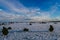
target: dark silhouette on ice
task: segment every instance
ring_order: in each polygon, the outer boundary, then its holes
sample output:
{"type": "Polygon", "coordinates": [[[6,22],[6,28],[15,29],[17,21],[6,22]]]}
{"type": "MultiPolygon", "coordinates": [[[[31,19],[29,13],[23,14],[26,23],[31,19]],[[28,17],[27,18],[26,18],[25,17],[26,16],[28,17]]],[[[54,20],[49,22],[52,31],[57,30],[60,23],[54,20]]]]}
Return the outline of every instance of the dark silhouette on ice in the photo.
{"type": "Polygon", "coordinates": [[[11,27],[5,28],[7,27],[3,27],[2,32],[3,35],[8,35],[9,31],[7,30],[13,29],[11,27]]]}
{"type": "Polygon", "coordinates": [[[49,31],[52,32],[53,32],[54,29],[52,25],[50,25],[49,31]]]}
{"type": "Polygon", "coordinates": [[[30,25],[32,25],[31,21],[29,24],[30,25]]]}
{"type": "Polygon", "coordinates": [[[30,30],[28,28],[24,28],[23,31],[25,31],[25,32],[30,30]]]}
{"type": "Polygon", "coordinates": [[[7,35],[9,33],[7,28],[3,27],[2,31],[3,35],[7,35]]]}
{"type": "Polygon", "coordinates": [[[9,27],[8,27],[9,30],[13,28],[9,27]]]}

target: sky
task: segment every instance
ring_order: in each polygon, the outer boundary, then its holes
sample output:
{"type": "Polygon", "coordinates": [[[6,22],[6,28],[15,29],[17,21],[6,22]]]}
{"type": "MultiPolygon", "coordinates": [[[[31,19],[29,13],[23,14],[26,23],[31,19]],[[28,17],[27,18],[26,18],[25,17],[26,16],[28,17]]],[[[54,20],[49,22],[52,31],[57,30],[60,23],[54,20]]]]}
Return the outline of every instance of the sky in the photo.
{"type": "Polygon", "coordinates": [[[59,21],[60,19],[60,0],[0,0],[0,21],[36,21],[34,22],[41,21],[56,21],[54,20],[59,21]]]}

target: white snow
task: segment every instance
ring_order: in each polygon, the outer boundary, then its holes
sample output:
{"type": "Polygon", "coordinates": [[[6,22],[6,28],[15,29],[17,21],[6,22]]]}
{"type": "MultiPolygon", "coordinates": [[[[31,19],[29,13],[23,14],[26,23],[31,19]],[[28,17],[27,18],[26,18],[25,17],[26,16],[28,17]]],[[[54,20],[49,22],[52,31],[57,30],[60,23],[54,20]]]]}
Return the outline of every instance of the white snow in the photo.
{"type": "MultiPolygon", "coordinates": [[[[32,23],[32,25],[29,25],[29,23],[15,23],[13,24],[0,26],[1,28],[0,29],[4,28],[3,27],[3,26],[8,27],[12,27],[12,30],[10,31],[21,31],[25,28],[28,28],[29,30],[30,31],[34,31],[32,32],[10,32],[6,37],[4,40],[6,39],[7,40],[60,40],[60,23],[55,24],[53,23],[39,24],[41,23],[32,23]],[[48,30],[50,26],[51,24],[54,28],[54,32],[50,33],[49,31],[48,33],[48,30]],[[47,31],[47,32],[46,33],[46,31],[47,31]]],[[[0,35],[0,40],[3,40],[4,37],[0,35]]]]}
{"type": "MultiPolygon", "coordinates": [[[[53,23],[40,24],[41,23],[32,23],[32,25],[29,25],[29,23],[13,23],[15,24],[5,25],[3,26],[8,27],[12,27],[12,30],[24,30],[22,29],[27,28],[31,31],[48,31],[48,30],[51,24],[54,28],[54,31],[59,31],[60,29],[60,23],[55,24],[53,23]]],[[[2,29],[2,26],[1,27],[2,29]]]]}

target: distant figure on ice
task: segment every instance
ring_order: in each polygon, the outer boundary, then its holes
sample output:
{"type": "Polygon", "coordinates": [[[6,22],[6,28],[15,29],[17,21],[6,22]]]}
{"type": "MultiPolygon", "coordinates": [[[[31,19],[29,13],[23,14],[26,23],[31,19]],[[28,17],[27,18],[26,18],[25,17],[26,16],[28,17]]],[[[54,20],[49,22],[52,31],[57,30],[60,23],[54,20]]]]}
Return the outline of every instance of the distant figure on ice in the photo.
{"type": "Polygon", "coordinates": [[[53,32],[54,29],[52,25],[50,25],[49,31],[52,32],[53,32]]]}
{"type": "Polygon", "coordinates": [[[7,28],[3,27],[2,31],[3,35],[7,35],[9,33],[7,28]]]}
{"type": "Polygon", "coordinates": [[[26,32],[30,30],[28,28],[24,28],[24,29],[22,30],[26,32]]]}
{"type": "Polygon", "coordinates": [[[9,31],[7,30],[13,29],[11,27],[5,28],[7,27],[3,27],[2,31],[3,35],[8,35],[9,31]]]}
{"type": "Polygon", "coordinates": [[[11,30],[13,28],[9,27],[8,26],[8,30],[11,30]]]}
{"type": "Polygon", "coordinates": [[[29,24],[30,25],[32,25],[31,21],[29,24]]]}

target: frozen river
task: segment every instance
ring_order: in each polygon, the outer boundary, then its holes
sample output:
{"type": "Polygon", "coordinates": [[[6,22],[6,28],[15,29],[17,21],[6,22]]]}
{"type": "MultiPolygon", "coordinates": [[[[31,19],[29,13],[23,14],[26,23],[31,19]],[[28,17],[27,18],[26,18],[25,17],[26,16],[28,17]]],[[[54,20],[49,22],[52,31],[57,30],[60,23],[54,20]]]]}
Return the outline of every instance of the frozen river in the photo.
{"type": "Polygon", "coordinates": [[[11,32],[5,37],[1,35],[0,36],[0,40],[60,40],[60,34],[56,32],[53,32],[51,33],[47,31],[35,31],[31,32],[11,32]]]}
{"type": "Polygon", "coordinates": [[[60,40],[60,23],[55,24],[53,23],[39,24],[41,23],[32,23],[32,25],[29,25],[29,23],[13,23],[15,24],[5,25],[0,26],[1,28],[0,29],[2,29],[3,26],[8,27],[12,27],[12,30],[9,30],[9,34],[5,37],[1,35],[3,34],[0,32],[0,40],[60,40]],[[50,26],[51,24],[54,28],[54,31],[52,33],[48,31],[48,30],[50,26]],[[25,32],[21,31],[25,28],[28,28],[29,30],[29,32],[25,32]]]}

